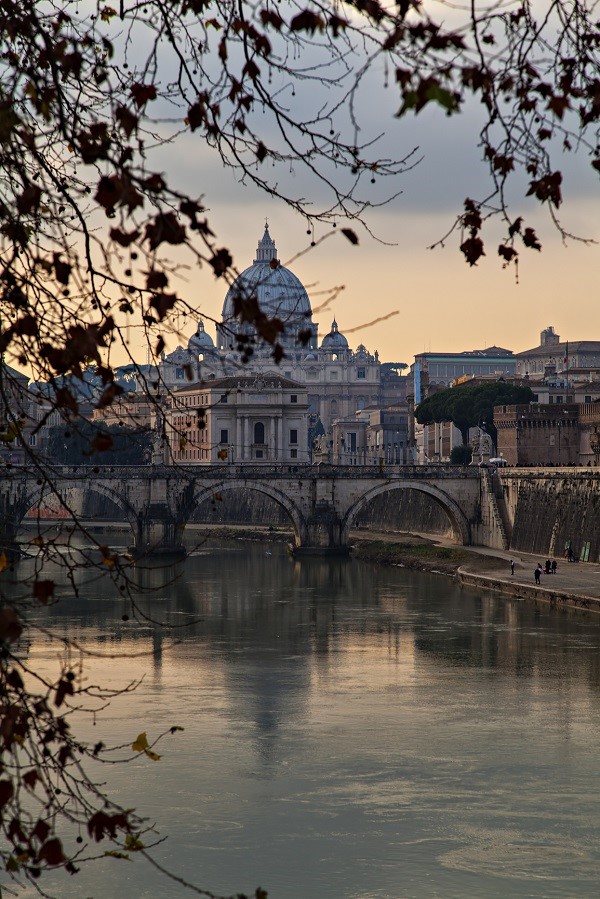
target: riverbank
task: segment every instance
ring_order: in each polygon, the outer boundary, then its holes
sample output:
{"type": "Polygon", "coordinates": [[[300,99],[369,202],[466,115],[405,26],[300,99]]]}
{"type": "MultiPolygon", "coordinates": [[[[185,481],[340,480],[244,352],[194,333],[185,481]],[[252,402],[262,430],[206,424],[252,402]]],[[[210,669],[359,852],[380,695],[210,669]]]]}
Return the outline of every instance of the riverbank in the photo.
{"type": "Polygon", "coordinates": [[[478,547],[463,547],[450,544],[446,540],[412,535],[353,532],[353,557],[382,564],[387,564],[443,574],[454,577],[464,586],[493,590],[520,600],[530,600],[557,606],[580,608],[600,612],[600,565],[589,563],[571,563],[559,558],[556,575],[542,573],[542,584],[537,586],[534,580],[534,570],[538,563],[546,560],[535,555],[478,547]],[[510,560],[515,562],[514,574],[511,573],[510,560]]]}

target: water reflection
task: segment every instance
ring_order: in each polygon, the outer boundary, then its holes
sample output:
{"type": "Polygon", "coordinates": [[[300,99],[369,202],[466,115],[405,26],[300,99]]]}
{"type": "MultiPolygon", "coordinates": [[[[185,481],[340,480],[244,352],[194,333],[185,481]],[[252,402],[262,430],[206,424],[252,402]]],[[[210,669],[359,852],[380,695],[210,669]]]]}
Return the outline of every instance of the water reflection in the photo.
{"type": "MultiPolygon", "coordinates": [[[[141,804],[173,836],[163,856],[184,875],[218,892],[250,891],[261,882],[275,897],[321,896],[325,897],[534,896],[594,895],[600,868],[595,836],[600,819],[596,785],[600,771],[596,747],[600,736],[599,663],[600,620],[591,614],[562,612],[458,587],[442,577],[345,561],[309,560],[294,562],[280,546],[211,545],[170,571],[138,568],[141,612],[161,624],[151,627],[144,619],[121,621],[126,605],[117,590],[98,580],[82,584],[81,600],[73,600],[63,586],[59,604],[39,613],[38,620],[94,649],[118,654],[111,668],[93,669],[97,678],[129,678],[148,668],[151,677],[104,724],[120,740],[141,717],[150,729],[183,722],[186,728],[149,787],[147,765],[134,766],[116,782],[131,804],[141,804]]],[[[185,894],[136,871],[116,875],[108,868],[101,877],[105,896],[129,882],[133,896],[173,897],[185,894]]],[[[87,895],[87,880],[61,886],[63,896],[87,895]]],[[[51,650],[41,641],[32,649],[42,665],[51,650]]]]}

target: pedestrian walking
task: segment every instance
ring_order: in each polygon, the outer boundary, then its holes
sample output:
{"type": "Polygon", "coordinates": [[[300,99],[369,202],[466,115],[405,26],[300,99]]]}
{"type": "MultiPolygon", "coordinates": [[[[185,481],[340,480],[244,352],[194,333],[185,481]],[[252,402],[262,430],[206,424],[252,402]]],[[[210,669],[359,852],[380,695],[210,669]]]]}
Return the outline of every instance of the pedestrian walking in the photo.
{"type": "Polygon", "coordinates": [[[551,567],[552,574],[556,574],[557,568],[557,564],[556,560],[552,560],[551,567]]]}
{"type": "Polygon", "coordinates": [[[515,565],[515,563],[513,559],[510,559],[510,563],[511,575],[514,575],[515,565]]]}
{"type": "Polygon", "coordinates": [[[542,566],[539,562],[534,572],[535,583],[538,585],[540,584],[541,572],[542,574],[543,568],[542,566]]]}

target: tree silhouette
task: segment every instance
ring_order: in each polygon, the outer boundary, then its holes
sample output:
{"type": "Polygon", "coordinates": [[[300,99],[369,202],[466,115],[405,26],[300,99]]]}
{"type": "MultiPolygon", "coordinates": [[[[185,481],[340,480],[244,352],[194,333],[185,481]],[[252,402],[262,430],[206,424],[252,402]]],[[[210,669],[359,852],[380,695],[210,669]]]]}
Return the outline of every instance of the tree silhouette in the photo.
{"type": "MultiPolygon", "coordinates": [[[[253,183],[306,217],[310,234],[316,222],[336,228],[355,245],[357,224],[368,226],[368,210],[398,193],[400,177],[417,164],[417,153],[390,160],[379,139],[385,126],[372,131],[363,124],[363,112],[372,105],[373,77],[398,91],[397,116],[405,118],[433,105],[444,115],[456,115],[471,101],[481,104],[485,123],[477,136],[492,179],[488,196],[467,199],[452,228],[467,262],[473,266],[484,252],[483,227],[492,214],[503,218],[507,233],[498,250],[502,264],[516,263],[521,248],[541,249],[536,232],[508,206],[507,187],[515,175],[525,175],[525,193],[547,206],[557,227],[563,187],[555,157],[566,151],[582,151],[599,171],[598,122],[600,113],[599,32],[594,3],[550,2],[536,21],[534,3],[471,4],[463,15],[451,3],[443,13],[448,25],[432,20],[425,3],[403,0],[388,8],[377,1],[236,4],[205,0],[115,0],[114,5],[90,0],[0,0],[0,354],[7,365],[0,379],[3,425],[0,439],[8,448],[19,443],[32,469],[52,487],[54,475],[23,436],[25,427],[33,438],[42,423],[15,402],[14,365],[45,385],[51,413],[69,430],[80,418],[80,400],[71,386],[93,365],[101,385],[94,407],[105,409],[123,392],[112,367],[117,347],[135,365],[126,336],[131,320],[143,330],[151,355],[160,355],[181,311],[192,311],[180,289],[180,276],[193,266],[231,284],[237,274],[230,251],[215,234],[199,188],[188,192],[160,164],[166,147],[176,170],[177,156],[192,140],[195,153],[215,152],[240,180],[253,183]],[[373,183],[389,183],[378,201],[371,189],[373,183]],[[311,203],[318,187],[322,205],[311,203]],[[290,168],[305,180],[289,178],[290,168]]],[[[138,818],[110,804],[84,771],[83,761],[102,758],[103,745],[85,746],[72,735],[64,712],[86,689],[68,666],[50,683],[28,668],[18,648],[31,608],[53,601],[54,584],[36,577],[20,604],[4,600],[0,615],[2,689],[0,693],[0,813],[4,842],[0,855],[10,876],[36,884],[45,867],[77,868],[80,852],[62,845],[61,826],[81,822],[91,842],[108,839],[126,852],[144,851],[138,818]]],[[[254,296],[238,296],[235,318],[251,325],[280,361],[283,323],[264,314],[254,296]]],[[[101,546],[100,569],[117,580],[123,573],[120,559],[101,546]]],[[[99,452],[111,449],[108,435],[91,446],[99,452]]],[[[155,752],[138,737],[133,752],[155,752]]],[[[44,556],[64,557],[49,543],[44,556]]],[[[472,413],[455,414],[464,428],[472,413]]],[[[9,570],[9,561],[0,554],[0,569],[9,570]]],[[[465,387],[451,393],[466,400],[465,387]]]]}
{"type": "Polygon", "coordinates": [[[415,408],[415,419],[421,424],[429,424],[435,422],[451,422],[460,430],[463,446],[468,445],[468,433],[471,427],[480,426],[491,438],[495,447],[497,440],[497,431],[493,422],[493,406],[530,403],[533,399],[533,394],[529,386],[519,386],[500,381],[472,385],[468,383],[441,390],[428,397],[415,408]]]}

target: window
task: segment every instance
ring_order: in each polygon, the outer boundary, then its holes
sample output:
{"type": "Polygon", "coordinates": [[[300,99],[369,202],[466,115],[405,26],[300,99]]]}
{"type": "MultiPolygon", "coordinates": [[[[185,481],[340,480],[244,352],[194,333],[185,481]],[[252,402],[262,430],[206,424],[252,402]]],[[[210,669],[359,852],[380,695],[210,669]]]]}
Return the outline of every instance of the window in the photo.
{"type": "Polygon", "coordinates": [[[291,429],[290,432],[290,444],[297,444],[298,442],[298,433],[297,429],[291,429]]]}
{"type": "Polygon", "coordinates": [[[228,429],[221,429],[220,434],[220,443],[222,444],[226,444],[229,442],[228,429]]]}
{"type": "Polygon", "coordinates": [[[290,457],[293,459],[297,459],[298,455],[298,451],[295,449],[291,449],[290,452],[290,457]]]}
{"type": "Polygon", "coordinates": [[[228,398],[227,394],[222,394],[219,401],[221,403],[226,403],[228,402],[228,398]]]}
{"type": "Polygon", "coordinates": [[[254,426],[254,444],[265,444],[265,428],[263,422],[257,422],[254,426]]]}
{"type": "Polygon", "coordinates": [[[357,378],[360,379],[365,379],[366,375],[366,371],[364,367],[362,367],[357,369],[357,378]]]}
{"type": "Polygon", "coordinates": [[[592,402],[592,400],[591,395],[586,395],[584,398],[584,403],[586,403],[587,404],[592,402]]]}
{"type": "Polygon", "coordinates": [[[357,442],[356,438],[357,436],[355,432],[348,433],[349,448],[348,446],[350,452],[356,452],[357,446],[357,442]]]}
{"type": "Polygon", "coordinates": [[[555,398],[555,402],[558,404],[562,404],[563,402],[563,396],[558,396],[555,398]]]}
{"type": "Polygon", "coordinates": [[[291,403],[296,403],[298,402],[298,398],[297,395],[291,395],[290,400],[291,403]]]}
{"type": "Polygon", "coordinates": [[[37,443],[37,435],[33,434],[29,436],[29,444],[31,447],[35,447],[37,443]]]}
{"type": "Polygon", "coordinates": [[[338,372],[336,371],[330,371],[329,376],[331,381],[337,381],[338,379],[338,372]]]}
{"type": "Polygon", "coordinates": [[[255,457],[257,459],[262,459],[263,457],[263,451],[261,450],[256,450],[255,457]]]}
{"type": "Polygon", "coordinates": [[[184,371],[182,367],[176,367],[175,374],[176,379],[181,381],[184,377],[184,371]]]}

